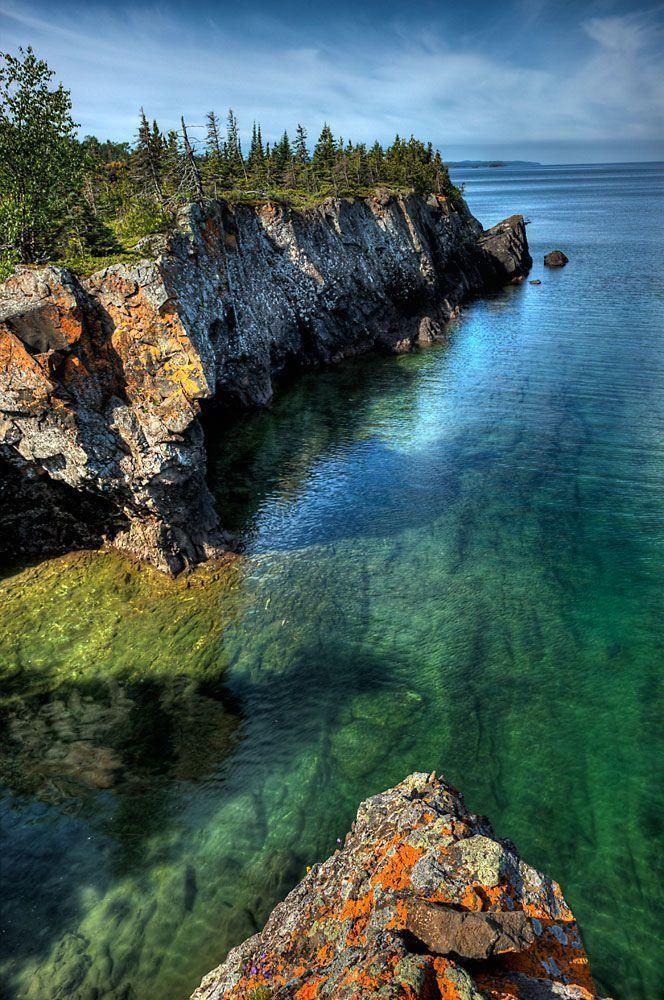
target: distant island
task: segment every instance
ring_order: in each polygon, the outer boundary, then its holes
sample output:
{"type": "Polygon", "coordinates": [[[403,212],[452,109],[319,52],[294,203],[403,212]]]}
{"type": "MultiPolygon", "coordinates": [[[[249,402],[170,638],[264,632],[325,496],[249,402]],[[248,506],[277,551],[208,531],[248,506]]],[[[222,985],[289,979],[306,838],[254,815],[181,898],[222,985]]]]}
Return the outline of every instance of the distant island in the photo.
{"type": "Polygon", "coordinates": [[[503,160],[464,160],[460,161],[447,161],[447,166],[451,168],[483,168],[490,167],[492,168],[514,166],[542,166],[541,163],[534,161],[512,160],[505,161],[503,160]]]}

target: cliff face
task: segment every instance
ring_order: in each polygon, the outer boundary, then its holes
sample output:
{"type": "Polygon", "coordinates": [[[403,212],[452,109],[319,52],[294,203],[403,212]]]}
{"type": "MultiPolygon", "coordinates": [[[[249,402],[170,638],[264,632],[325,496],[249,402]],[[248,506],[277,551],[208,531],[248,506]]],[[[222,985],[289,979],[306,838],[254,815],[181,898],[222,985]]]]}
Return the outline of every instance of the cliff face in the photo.
{"type": "Polygon", "coordinates": [[[61,268],[22,269],[0,287],[0,470],[6,511],[14,501],[43,514],[32,519],[29,532],[14,523],[5,554],[35,553],[108,541],[172,573],[223,550],[227,544],[205,482],[205,447],[199,418],[202,399],[230,405],[264,405],[271,400],[275,379],[289,370],[379,348],[396,352],[441,336],[462,300],[521,278],[531,266],[523,219],[515,215],[486,233],[466,209],[456,210],[442,198],[413,196],[329,201],[302,214],[283,207],[230,206],[219,201],[190,207],[182,214],[180,231],[169,239],[154,238],[150,259],[133,266],[116,265],[82,281],[61,268]],[[65,533],[53,529],[53,521],[68,524],[65,533]]]}
{"type": "Polygon", "coordinates": [[[458,791],[432,775],[414,774],[394,788],[362,803],[346,842],[327,861],[316,866],[272,913],[262,931],[230,952],[224,963],[204,978],[191,1000],[269,1000],[272,996],[294,1000],[362,1000],[373,996],[415,1000],[590,1000],[597,997],[579,930],[557,884],[522,861],[512,843],[496,840],[487,819],[469,814],[458,791]]]}

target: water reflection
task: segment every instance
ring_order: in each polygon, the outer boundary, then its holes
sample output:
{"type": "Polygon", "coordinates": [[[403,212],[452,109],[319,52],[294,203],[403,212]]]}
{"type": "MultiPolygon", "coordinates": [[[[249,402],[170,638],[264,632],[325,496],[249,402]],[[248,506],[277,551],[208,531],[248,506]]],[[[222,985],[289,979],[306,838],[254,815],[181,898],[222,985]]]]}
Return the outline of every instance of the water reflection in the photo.
{"type": "MultiPolygon", "coordinates": [[[[658,671],[661,654],[664,464],[661,435],[664,341],[652,336],[652,229],[635,228],[621,201],[607,213],[600,260],[588,235],[575,245],[581,214],[568,211],[571,265],[538,288],[524,286],[470,308],[449,344],[400,358],[363,360],[304,377],[266,413],[252,414],[231,427],[212,422],[212,480],[224,517],[244,537],[244,555],[176,584],[110,556],[76,556],[13,572],[1,580],[0,668],[3,678],[3,857],[11,871],[2,971],[11,1000],[144,1000],[155,995],[180,1000],[229,947],[253,932],[310,863],[330,854],[362,799],[417,769],[438,769],[463,788],[471,808],[490,815],[499,834],[515,838],[523,855],[559,879],[579,919],[605,993],[634,1000],[656,996],[658,977],[652,843],[662,814],[658,671]],[[634,282],[624,287],[624,239],[633,252],[634,282]]],[[[567,194],[563,185],[544,206],[542,185],[523,192],[535,257],[562,239],[567,194]],[[536,228],[555,215],[556,229],[536,228]]],[[[653,177],[631,179],[649,205],[653,177]]]]}

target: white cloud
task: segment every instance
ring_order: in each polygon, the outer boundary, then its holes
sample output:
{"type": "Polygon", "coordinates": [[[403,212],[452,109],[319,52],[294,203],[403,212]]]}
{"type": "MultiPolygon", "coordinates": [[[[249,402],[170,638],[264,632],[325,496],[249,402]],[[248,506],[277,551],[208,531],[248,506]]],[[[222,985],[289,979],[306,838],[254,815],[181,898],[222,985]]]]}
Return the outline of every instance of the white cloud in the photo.
{"type": "Polygon", "coordinates": [[[648,46],[653,26],[648,15],[640,14],[591,18],[584,22],[583,26],[588,35],[602,47],[614,53],[622,53],[631,55],[648,46]]]}
{"type": "Polygon", "coordinates": [[[274,21],[253,22],[251,31],[229,26],[219,18],[201,26],[162,7],[80,7],[74,19],[69,7],[22,3],[20,7],[0,1],[0,49],[31,41],[73,91],[75,111],[84,131],[124,138],[134,134],[137,108],[141,105],[165,127],[174,126],[181,112],[192,122],[201,122],[210,106],[223,113],[231,105],[248,131],[255,116],[274,135],[302,120],[313,133],[326,118],[344,137],[389,139],[396,131],[430,137],[442,145],[607,140],[617,137],[655,138],[660,130],[664,93],[659,62],[660,36],[657,15],[641,14],[589,19],[575,26],[573,54],[563,61],[555,46],[536,57],[529,51],[530,64],[475,46],[462,48],[443,24],[399,26],[386,21],[358,32],[341,22],[334,30],[309,28],[299,34],[274,21]]]}

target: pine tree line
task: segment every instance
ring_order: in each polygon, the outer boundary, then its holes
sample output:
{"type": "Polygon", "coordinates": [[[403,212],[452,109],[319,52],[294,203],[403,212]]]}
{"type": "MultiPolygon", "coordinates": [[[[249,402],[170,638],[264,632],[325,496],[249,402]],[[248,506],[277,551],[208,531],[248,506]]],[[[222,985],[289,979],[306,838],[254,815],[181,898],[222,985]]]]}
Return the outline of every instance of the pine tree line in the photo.
{"type": "MultiPolygon", "coordinates": [[[[311,152],[305,127],[298,123],[292,140],[287,131],[273,144],[263,142],[261,125],[254,121],[248,153],[243,152],[237,118],[231,108],[224,127],[214,110],[207,113],[204,139],[196,142],[198,148],[194,152],[191,134],[195,127],[182,124],[181,131],[163,134],[155,120],[150,125],[142,109],[135,146],[126,158],[139,195],[154,200],[162,206],[183,199],[194,199],[202,193],[204,197],[224,197],[233,192],[269,197],[290,193],[312,199],[332,195],[353,195],[379,186],[452,196],[456,193],[440,154],[430,142],[425,144],[412,136],[407,140],[397,135],[391,145],[385,149],[378,141],[369,146],[336,137],[326,122],[311,152]]],[[[94,138],[87,138],[90,151],[104,155],[103,166],[108,170],[107,149],[94,138]]]]}
{"type": "Polygon", "coordinates": [[[305,127],[299,123],[292,135],[285,130],[277,141],[265,142],[261,125],[254,121],[247,150],[243,149],[238,120],[232,108],[223,121],[211,110],[202,124],[187,124],[182,117],[179,128],[165,132],[141,108],[134,142],[103,142],[91,135],[79,142],[71,112],[71,94],[61,85],[53,85],[53,71],[28,48],[16,56],[0,53],[0,277],[13,263],[82,258],[81,269],[99,259],[129,253],[142,236],[170,229],[181,204],[211,198],[257,201],[271,199],[306,207],[328,196],[367,195],[378,188],[444,195],[457,203],[461,193],[453,185],[439,153],[432,144],[396,136],[391,145],[356,143],[335,135],[326,122],[312,148],[305,127]]]}

